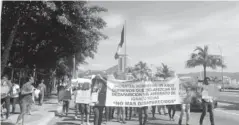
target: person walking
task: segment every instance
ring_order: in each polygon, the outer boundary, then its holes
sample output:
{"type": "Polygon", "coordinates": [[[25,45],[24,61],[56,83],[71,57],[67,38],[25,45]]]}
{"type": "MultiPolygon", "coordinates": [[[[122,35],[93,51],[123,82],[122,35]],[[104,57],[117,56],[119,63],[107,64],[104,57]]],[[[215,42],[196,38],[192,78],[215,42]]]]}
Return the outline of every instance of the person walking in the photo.
{"type": "Polygon", "coordinates": [[[101,76],[97,75],[92,78],[92,86],[91,84],[92,92],[92,96],[94,104],[92,104],[93,108],[94,116],[94,125],[101,125],[102,121],[103,112],[105,105],[106,96],[107,82],[107,78],[102,78],[101,76]]]}
{"type": "Polygon", "coordinates": [[[156,107],[157,106],[152,106],[152,111],[151,109],[153,119],[156,119],[155,115],[156,107]]]}
{"type": "Polygon", "coordinates": [[[24,116],[27,112],[27,108],[32,104],[34,103],[33,98],[32,96],[34,91],[34,87],[31,85],[34,83],[34,79],[33,77],[29,77],[29,78],[28,82],[23,85],[20,93],[20,104],[21,112],[19,116],[18,117],[16,124],[18,125],[21,119],[22,121],[22,125],[24,125],[24,116]]]}
{"type": "Polygon", "coordinates": [[[70,80],[68,76],[66,75],[65,74],[63,81],[64,90],[62,91],[64,91],[63,94],[63,98],[61,100],[63,101],[62,112],[62,116],[64,113],[67,117],[68,116],[69,106],[69,105],[71,98],[71,92],[72,94],[71,90],[72,92],[70,80]]]}
{"type": "Polygon", "coordinates": [[[20,87],[17,83],[16,85],[16,80],[14,80],[12,87],[11,93],[12,107],[12,114],[16,113],[15,112],[15,106],[19,100],[20,87]]]}
{"type": "Polygon", "coordinates": [[[209,90],[208,86],[209,88],[209,84],[206,77],[204,80],[204,84],[202,90],[202,96],[201,101],[203,110],[201,115],[199,123],[201,124],[199,125],[203,125],[203,121],[205,116],[208,110],[209,113],[211,125],[212,125],[216,124],[214,122],[214,115],[213,111],[214,107],[213,102],[213,97],[209,95],[208,94],[209,90]]]}
{"type": "Polygon", "coordinates": [[[39,96],[38,100],[39,98],[38,102],[39,100],[39,105],[42,106],[44,98],[44,96],[46,92],[46,84],[45,86],[44,81],[42,78],[40,85],[39,83],[38,88],[40,91],[39,96]]]}
{"type": "Polygon", "coordinates": [[[162,108],[164,115],[167,115],[166,110],[166,106],[164,105],[159,105],[158,107],[157,105],[159,115],[162,115],[161,110],[162,108]]]}
{"type": "Polygon", "coordinates": [[[127,107],[126,106],[125,111],[126,120],[131,120],[132,114],[132,107],[127,107]]]}
{"type": "Polygon", "coordinates": [[[8,119],[10,112],[10,95],[12,87],[12,84],[9,80],[9,79],[8,75],[4,75],[1,80],[1,105],[4,104],[6,108],[6,119],[8,119]],[[3,91],[4,93],[2,96],[3,91]]]}
{"type": "Polygon", "coordinates": [[[169,117],[171,121],[172,119],[174,122],[174,117],[176,110],[176,105],[167,105],[169,117]]]}
{"type": "Polygon", "coordinates": [[[141,125],[145,125],[147,121],[148,116],[147,111],[148,107],[146,106],[142,107],[139,107],[139,124],[141,125]]]}
{"type": "Polygon", "coordinates": [[[88,82],[84,82],[86,83],[83,83],[82,87],[81,84],[78,84],[78,86],[75,91],[75,102],[76,110],[75,119],[77,119],[77,115],[79,111],[81,115],[81,124],[83,125],[84,121],[84,114],[86,119],[86,124],[89,125],[90,125],[89,121],[90,109],[89,103],[78,102],[77,99],[78,95],[79,97],[82,91],[84,91],[89,92],[87,95],[90,95],[91,92],[90,91],[90,83],[88,82]]]}
{"type": "Polygon", "coordinates": [[[189,125],[190,115],[190,105],[192,98],[192,94],[190,90],[191,89],[187,87],[186,90],[186,94],[183,99],[182,102],[181,107],[181,111],[178,124],[181,125],[182,125],[182,119],[185,111],[186,113],[186,125],[189,125]]]}

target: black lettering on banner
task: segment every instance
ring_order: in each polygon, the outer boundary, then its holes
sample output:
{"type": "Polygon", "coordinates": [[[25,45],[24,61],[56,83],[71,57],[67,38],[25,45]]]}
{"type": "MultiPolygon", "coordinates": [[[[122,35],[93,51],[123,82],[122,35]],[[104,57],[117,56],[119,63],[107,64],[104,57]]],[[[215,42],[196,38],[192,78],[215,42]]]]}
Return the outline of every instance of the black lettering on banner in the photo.
{"type": "Polygon", "coordinates": [[[135,106],[136,104],[136,102],[125,102],[125,105],[128,106],[135,106]]]}
{"type": "Polygon", "coordinates": [[[114,101],[113,103],[118,106],[122,106],[123,104],[123,102],[122,101],[118,102],[119,101],[114,101]]]}

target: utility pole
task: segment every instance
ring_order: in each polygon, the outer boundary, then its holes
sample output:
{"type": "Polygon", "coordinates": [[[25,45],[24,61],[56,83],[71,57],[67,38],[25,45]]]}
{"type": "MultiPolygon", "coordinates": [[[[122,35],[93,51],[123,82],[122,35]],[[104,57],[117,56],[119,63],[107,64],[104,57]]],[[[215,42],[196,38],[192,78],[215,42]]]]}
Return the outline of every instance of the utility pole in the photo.
{"type": "Polygon", "coordinates": [[[75,58],[75,54],[73,54],[73,70],[72,74],[73,78],[76,78],[76,65],[75,58]]]}
{"type": "MultiPolygon", "coordinates": [[[[222,87],[223,85],[222,90],[224,90],[223,76],[223,65],[221,67],[221,71],[222,83],[222,87]]],[[[221,60],[222,64],[223,64],[223,61],[222,50],[220,46],[218,46],[220,51],[221,56],[221,60]]]]}

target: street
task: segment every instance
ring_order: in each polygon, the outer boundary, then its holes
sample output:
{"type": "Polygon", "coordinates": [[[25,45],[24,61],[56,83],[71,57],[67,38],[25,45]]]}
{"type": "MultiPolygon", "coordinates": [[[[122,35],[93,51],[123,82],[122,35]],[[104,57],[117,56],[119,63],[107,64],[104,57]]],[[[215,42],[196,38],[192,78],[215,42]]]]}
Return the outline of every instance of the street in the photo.
{"type": "Polygon", "coordinates": [[[224,102],[230,102],[239,104],[239,92],[220,92],[220,94],[218,100],[224,102]]]}
{"type": "MultiPolygon", "coordinates": [[[[239,123],[239,118],[238,120],[239,114],[239,105],[237,105],[226,103],[219,103],[218,108],[217,107],[214,111],[215,124],[218,125],[238,125],[239,123]]],[[[177,125],[177,123],[180,113],[179,111],[176,112],[175,117],[175,121],[169,121],[169,120],[168,116],[160,115],[157,114],[156,117],[157,118],[156,120],[152,120],[152,115],[150,111],[148,110],[149,112],[148,119],[149,117],[147,125],[177,125]]],[[[80,120],[75,120],[74,117],[73,103],[71,103],[71,109],[68,117],[56,117],[47,125],[73,125],[80,124],[80,120]]],[[[196,111],[192,111],[190,116],[190,124],[193,125],[198,125],[201,113],[202,112],[196,111]]],[[[133,119],[131,121],[127,121],[126,125],[137,125],[139,124],[138,119],[138,117],[133,117],[133,119]]],[[[210,125],[209,116],[209,114],[207,114],[204,121],[204,125],[210,125]]],[[[116,119],[113,119],[113,120],[107,123],[109,125],[120,125],[120,123],[116,122],[116,119]]],[[[90,123],[93,124],[93,118],[91,115],[90,123]]],[[[183,123],[184,125],[186,120],[184,116],[184,118],[183,123]]],[[[106,123],[105,119],[103,123],[103,124],[107,124],[106,123]]],[[[116,117],[116,113],[114,116],[116,117]]]]}

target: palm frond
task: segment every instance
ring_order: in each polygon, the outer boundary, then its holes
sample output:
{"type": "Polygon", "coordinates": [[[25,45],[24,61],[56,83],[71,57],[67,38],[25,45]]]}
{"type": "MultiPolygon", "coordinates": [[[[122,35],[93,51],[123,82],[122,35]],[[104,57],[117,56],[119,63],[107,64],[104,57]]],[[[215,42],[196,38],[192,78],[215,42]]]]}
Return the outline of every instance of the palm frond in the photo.
{"type": "Polygon", "coordinates": [[[204,50],[202,47],[198,46],[194,49],[194,53],[196,51],[203,52],[204,50]]]}

